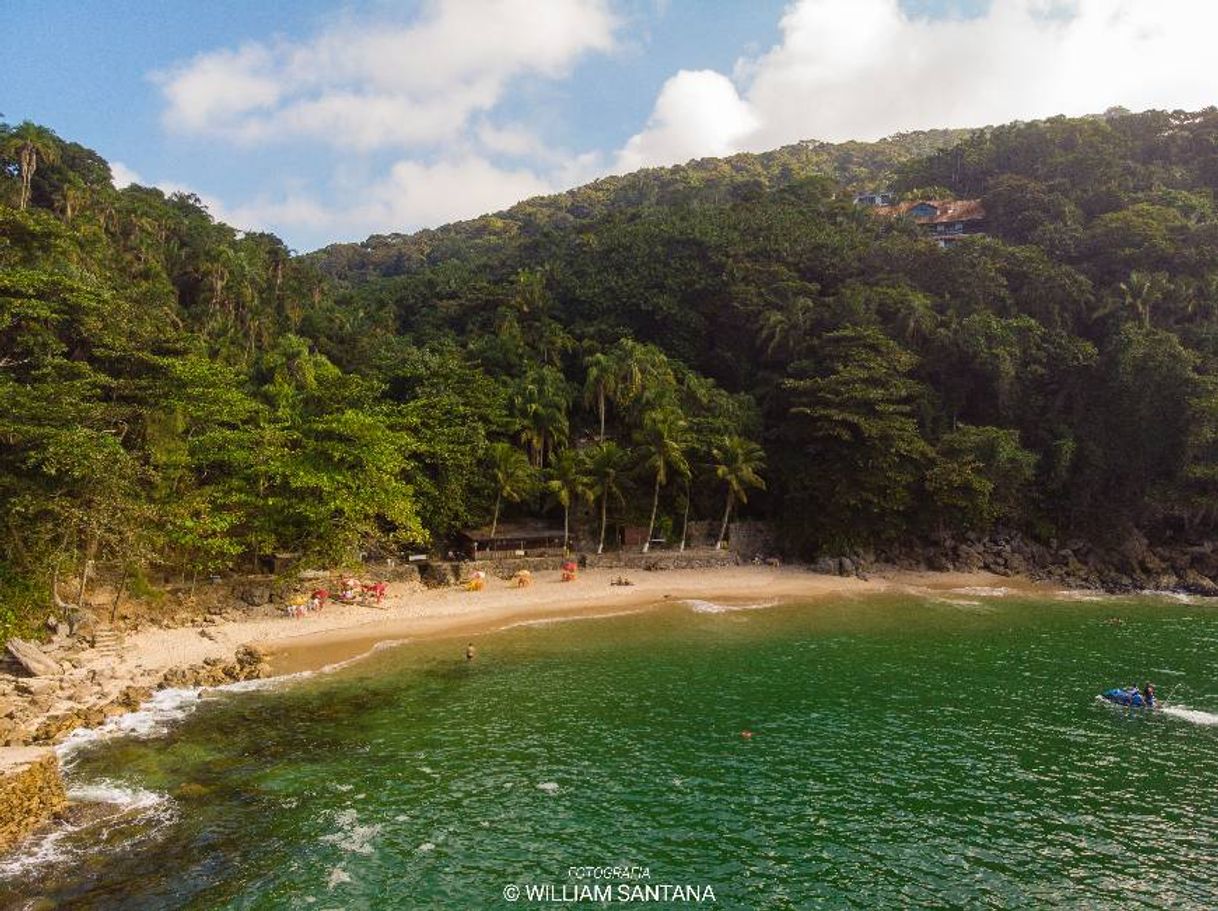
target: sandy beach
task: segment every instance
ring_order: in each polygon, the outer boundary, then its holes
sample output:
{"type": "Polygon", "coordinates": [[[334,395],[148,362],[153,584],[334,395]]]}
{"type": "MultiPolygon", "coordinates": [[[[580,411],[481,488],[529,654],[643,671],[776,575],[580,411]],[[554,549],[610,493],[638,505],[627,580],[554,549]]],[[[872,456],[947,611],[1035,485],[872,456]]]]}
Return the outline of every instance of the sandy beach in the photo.
{"type": "Polygon", "coordinates": [[[613,585],[623,571],[606,569],[584,571],[576,581],[563,583],[556,572],[536,574],[532,586],[519,589],[492,577],[484,591],[467,591],[462,588],[422,589],[404,584],[392,585],[381,607],[330,604],[322,611],[298,618],[278,617],[225,622],[208,628],[209,639],[193,627],[148,630],[128,636],[115,670],[117,676],[134,680],[161,673],[170,668],[198,664],[209,658],[228,658],[242,644],[254,644],[269,653],[271,672],[279,674],[311,670],[354,657],[383,642],[446,636],[474,636],[522,621],[617,613],[659,604],[667,600],[701,599],[732,603],[864,594],[899,590],[918,593],[964,589],[1040,589],[1034,582],[984,573],[935,573],[895,572],[864,579],[813,574],[801,568],[741,567],[629,573],[630,586],[613,585]]]}

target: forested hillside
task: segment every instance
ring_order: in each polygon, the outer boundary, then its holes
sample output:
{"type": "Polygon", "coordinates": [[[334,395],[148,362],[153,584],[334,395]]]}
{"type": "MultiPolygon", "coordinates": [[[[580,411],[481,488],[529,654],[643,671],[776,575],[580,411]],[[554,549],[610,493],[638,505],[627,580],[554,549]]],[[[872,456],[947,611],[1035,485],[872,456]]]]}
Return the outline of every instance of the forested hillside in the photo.
{"type": "Polygon", "coordinates": [[[286,550],[342,561],[369,550],[442,545],[454,530],[511,515],[581,516],[583,548],[597,548],[603,526],[653,523],[659,536],[678,541],[685,518],[723,520],[727,509],[772,519],[790,556],[1009,526],[1039,538],[1116,536],[1137,527],[1157,541],[1194,542],[1212,536],[1218,515],[1218,222],[1218,110],[1023,123],[979,132],[944,148],[942,133],[847,148],[815,145],[611,179],[462,225],[293,257],[276,238],[217,225],[194,199],[136,187],[115,191],[104,160],[31,124],[3,128],[0,145],[0,632],[36,622],[50,602],[50,580],[92,568],[141,591],[168,574],[184,578],[254,564],[258,556],[286,550]],[[908,220],[879,219],[847,191],[889,181],[895,189],[982,198],[988,234],[941,249],[908,220]]]}

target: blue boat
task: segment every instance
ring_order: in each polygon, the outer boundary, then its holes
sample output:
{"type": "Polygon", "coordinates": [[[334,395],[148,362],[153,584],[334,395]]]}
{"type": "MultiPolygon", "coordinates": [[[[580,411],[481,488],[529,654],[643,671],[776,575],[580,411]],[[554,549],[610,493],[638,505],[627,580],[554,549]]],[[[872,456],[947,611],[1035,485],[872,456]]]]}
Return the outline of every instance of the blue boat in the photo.
{"type": "Polygon", "coordinates": [[[1101,698],[1112,703],[1128,707],[1153,708],[1157,705],[1152,691],[1149,699],[1136,687],[1130,687],[1110,689],[1101,694],[1101,698]]]}

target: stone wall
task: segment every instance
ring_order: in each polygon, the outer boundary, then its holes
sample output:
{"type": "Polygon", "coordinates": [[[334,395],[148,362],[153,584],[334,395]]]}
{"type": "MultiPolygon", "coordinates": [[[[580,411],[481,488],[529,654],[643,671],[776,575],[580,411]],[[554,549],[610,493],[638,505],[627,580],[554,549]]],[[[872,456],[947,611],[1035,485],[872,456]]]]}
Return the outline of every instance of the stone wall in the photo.
{"type": "Polygon", "coordinates": [[[778,552],[772,527],[767,522],[753,521],[736,521],[729,524],[727,546],[745,560],[774,557],[778,552]]]}
{"type": "Polygon", "coordinates": [[[0,748],[0,853],[9,850],[23,837],[67,807],[67,800],[55,753],[49,749],[27,748],[0,748]]]}
{"type": "Polygon", "coordinates": [[[644,554],[634,551],[620,551],[597,555],[587,555],[586,562],[587,568],[638,569],[649,571],[679,569],[698,569],[738,565],[741,561],[737,554],[727,550],[701,549],[688,549],[684,552],[665,550],[644,554]]]}

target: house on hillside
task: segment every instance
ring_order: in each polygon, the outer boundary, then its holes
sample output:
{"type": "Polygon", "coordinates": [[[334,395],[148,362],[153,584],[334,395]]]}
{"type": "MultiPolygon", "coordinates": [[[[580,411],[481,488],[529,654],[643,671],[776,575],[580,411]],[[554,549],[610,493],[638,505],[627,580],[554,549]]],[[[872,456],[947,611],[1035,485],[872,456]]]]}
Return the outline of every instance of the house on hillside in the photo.
{"type": "Polygon", "coordinates": [[[888,191],[876,191],[874,192],[863,193],[857,194],[854,198],[854,204],[862,206],[891,206],[896,204],[897,198],[895,194],[888,191]]]}
{"type": "Polygon", "coordinates": [[[983,234],[985,211],[980,200],[926,200],[908,201],[886,206],[875,206],[875,215],[889,217],[906,216],[912,218],[927,234],[935,239],[941,247],[949,246],[965,236],[983,234]]]}

